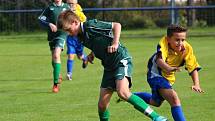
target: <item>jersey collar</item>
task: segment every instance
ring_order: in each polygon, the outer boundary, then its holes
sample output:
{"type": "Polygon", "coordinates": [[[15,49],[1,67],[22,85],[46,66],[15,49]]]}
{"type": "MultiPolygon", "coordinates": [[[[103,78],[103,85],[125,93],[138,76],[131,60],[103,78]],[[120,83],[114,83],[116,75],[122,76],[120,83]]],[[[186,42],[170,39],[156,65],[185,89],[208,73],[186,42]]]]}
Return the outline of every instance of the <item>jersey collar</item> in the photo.
{"type": "MultiPolygon", "coordinates": [[[[53,3],[54,6],[59,6],[55,3],[53,3]]],[[[60,6],[63,6],[64,5],[63,1],[60,6]]]]}

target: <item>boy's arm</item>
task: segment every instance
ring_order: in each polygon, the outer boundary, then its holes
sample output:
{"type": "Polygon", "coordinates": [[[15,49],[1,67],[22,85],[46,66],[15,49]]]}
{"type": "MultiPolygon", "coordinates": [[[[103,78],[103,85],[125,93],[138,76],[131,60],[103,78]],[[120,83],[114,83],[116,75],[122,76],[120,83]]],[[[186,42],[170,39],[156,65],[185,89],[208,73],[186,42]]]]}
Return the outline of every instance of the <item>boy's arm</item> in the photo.
{"type": "Polygon", "coordinates": [[[204,93],[205,92],[201,89],[200,84],[198,73],[199,72],[195,69],[191,74],[192,80],[193,80],[193,84],[191,88],[193,91],[200,93],[204,93]]]}
{"type": "Polygon", "coordinates": [[[172,67],[170,66],[162,59],[161,54],[160,52],[158,55],[157,53],[157,57],[156,61],[157,65],[166,72],[169,73],[173,71],[181,71],[179,67],[172,67]]]}
{"type": "Polygon", "coordinates": [[[47,10],[46,8],[38,18],[39,21],[42,26],[46,27],[50,27],[50,28],[52,32],[56,32],[57,30],[56,24],[55,26],[54,24],[49,22],[48,13],[48,7],[47,10]]]}
{"type": "Polygon", "coordinates": [[[119,45],[119,41],[121,32],[121,24],[119,23],[113,22],[113,26],[112,24],[113,28],[112,26],[113,32],[113,41],[111,46],[108,46],[108,53],[112,53],[117,51],[119,45]]]}

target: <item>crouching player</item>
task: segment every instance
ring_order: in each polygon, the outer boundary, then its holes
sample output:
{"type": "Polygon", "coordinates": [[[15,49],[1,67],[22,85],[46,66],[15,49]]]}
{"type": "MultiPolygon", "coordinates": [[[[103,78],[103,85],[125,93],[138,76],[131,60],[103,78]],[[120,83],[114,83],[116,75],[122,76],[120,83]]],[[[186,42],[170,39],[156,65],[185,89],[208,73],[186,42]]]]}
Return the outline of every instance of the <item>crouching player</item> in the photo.
{"type": "Polygon", "coordinates": [[[131,93],[129,88],[131,84],[132,60],[126,48],[119,42],[120,38],[121,28],[121,23],[99,21],[95,19],[84,22],[80,22],[79,17],[71,11],[66,11],[61,13],[58,19],[58,27],[66,31],[73,36],[78,36],[79,39],[85,47],[89,48],[92,52],[88,58],[89,62],[91,62],[94,56],[101,60],[104,70],[103,76],[100,88],[100,95],[98,103],[98,112],[100,121],[109,121],[110,113],[108,109],[113,92],[116,91],[119,97],[123,99],[129,103],[134,106],[134,108],[151,118],[154,121],[166,121],[167,119],[163,117],[158,114],[139,97],[131,93]]]}
{"type": "Polygon", "coordinates": [[[186,41],[186,37],[187,29],[178,25],[170,25],[167,29],[167,36],[164,36],[160,41],[157,47],[157,52],[149,59],[148,64],[147,80],[151,88],[152,92],[152,94],[147,93],[143,92],[139,92],[133,93],[136,95],[140,97],[149,104],[156,106],[160,106],[163,102],[166,99],[171,106],[171,112],[174,120],[177,121],[185,121],[185,119],[181,106],[180,100],[175,90],[172,89],[172,85],[174,84],[175,80],[175,72],[180,71],[180,67],[184,65],[186,69],[190,75],[193,81],[193,84],[191,88],[194,92],[201,93],[205,92],[201,89],[199,81],[198,70],[200,70],[200,67],[193,52],[193,50],[190,44],[186,41]]]}

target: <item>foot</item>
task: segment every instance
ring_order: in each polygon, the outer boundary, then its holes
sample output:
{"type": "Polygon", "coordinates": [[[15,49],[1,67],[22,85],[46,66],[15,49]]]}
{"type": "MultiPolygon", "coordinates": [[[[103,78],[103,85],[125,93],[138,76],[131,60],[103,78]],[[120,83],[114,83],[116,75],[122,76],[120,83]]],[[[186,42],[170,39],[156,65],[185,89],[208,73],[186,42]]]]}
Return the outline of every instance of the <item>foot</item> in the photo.
{"type": "Polygon", "coordinates": [[[59,91],[59,85],[57,84],[58,85],[53,85],[52,91],[55,93],[58,93],[59,91]]]}
{"type": "Polygon", "coordinates": [[[86,60],[84,60],[82,64],[82,68],[85,69],[87,66],[88,65],[88,61],[86,60]]]}
{"type": "Polygon", "coordinates": [[[72,80],[72,74],[67,74],[66,76],[67,80],[72,80]]]}
{"type": "Polygon", "coordinates": [[[151,121],[168,121],[168,119],[162,116],[160,116],[156,118],[151,121]]]}
{"type": "Polygon", "coordinates": [[[59,76],[58,83],[61,84],[63,80],[62,77],[61,73],[59,76]]]}

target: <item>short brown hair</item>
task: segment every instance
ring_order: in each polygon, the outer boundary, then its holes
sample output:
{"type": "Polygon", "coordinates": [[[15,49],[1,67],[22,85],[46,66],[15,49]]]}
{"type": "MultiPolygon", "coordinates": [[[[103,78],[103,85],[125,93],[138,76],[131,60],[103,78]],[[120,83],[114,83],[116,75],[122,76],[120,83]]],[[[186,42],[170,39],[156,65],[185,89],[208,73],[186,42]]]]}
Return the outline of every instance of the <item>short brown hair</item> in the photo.
{"type": "Polygon", "coordinates": [[[71,10],[67,10],[63,12],[58,16],[57,27],[59,29],[67,30],[66,29],[67,25],[75,21],[79,21],[80,23],[80,20],[78,16],[73,12],[71,10]]]}
{"type": "Polygon", "coordinates": [[[183,27],[179,25],[171,24],[172,25],[168,26],[167,31],[167,36],[170,37],[174,34],[173,33],[177,32],[178,33],[183,32],[187,32],[187,28],[183,27]]]}

